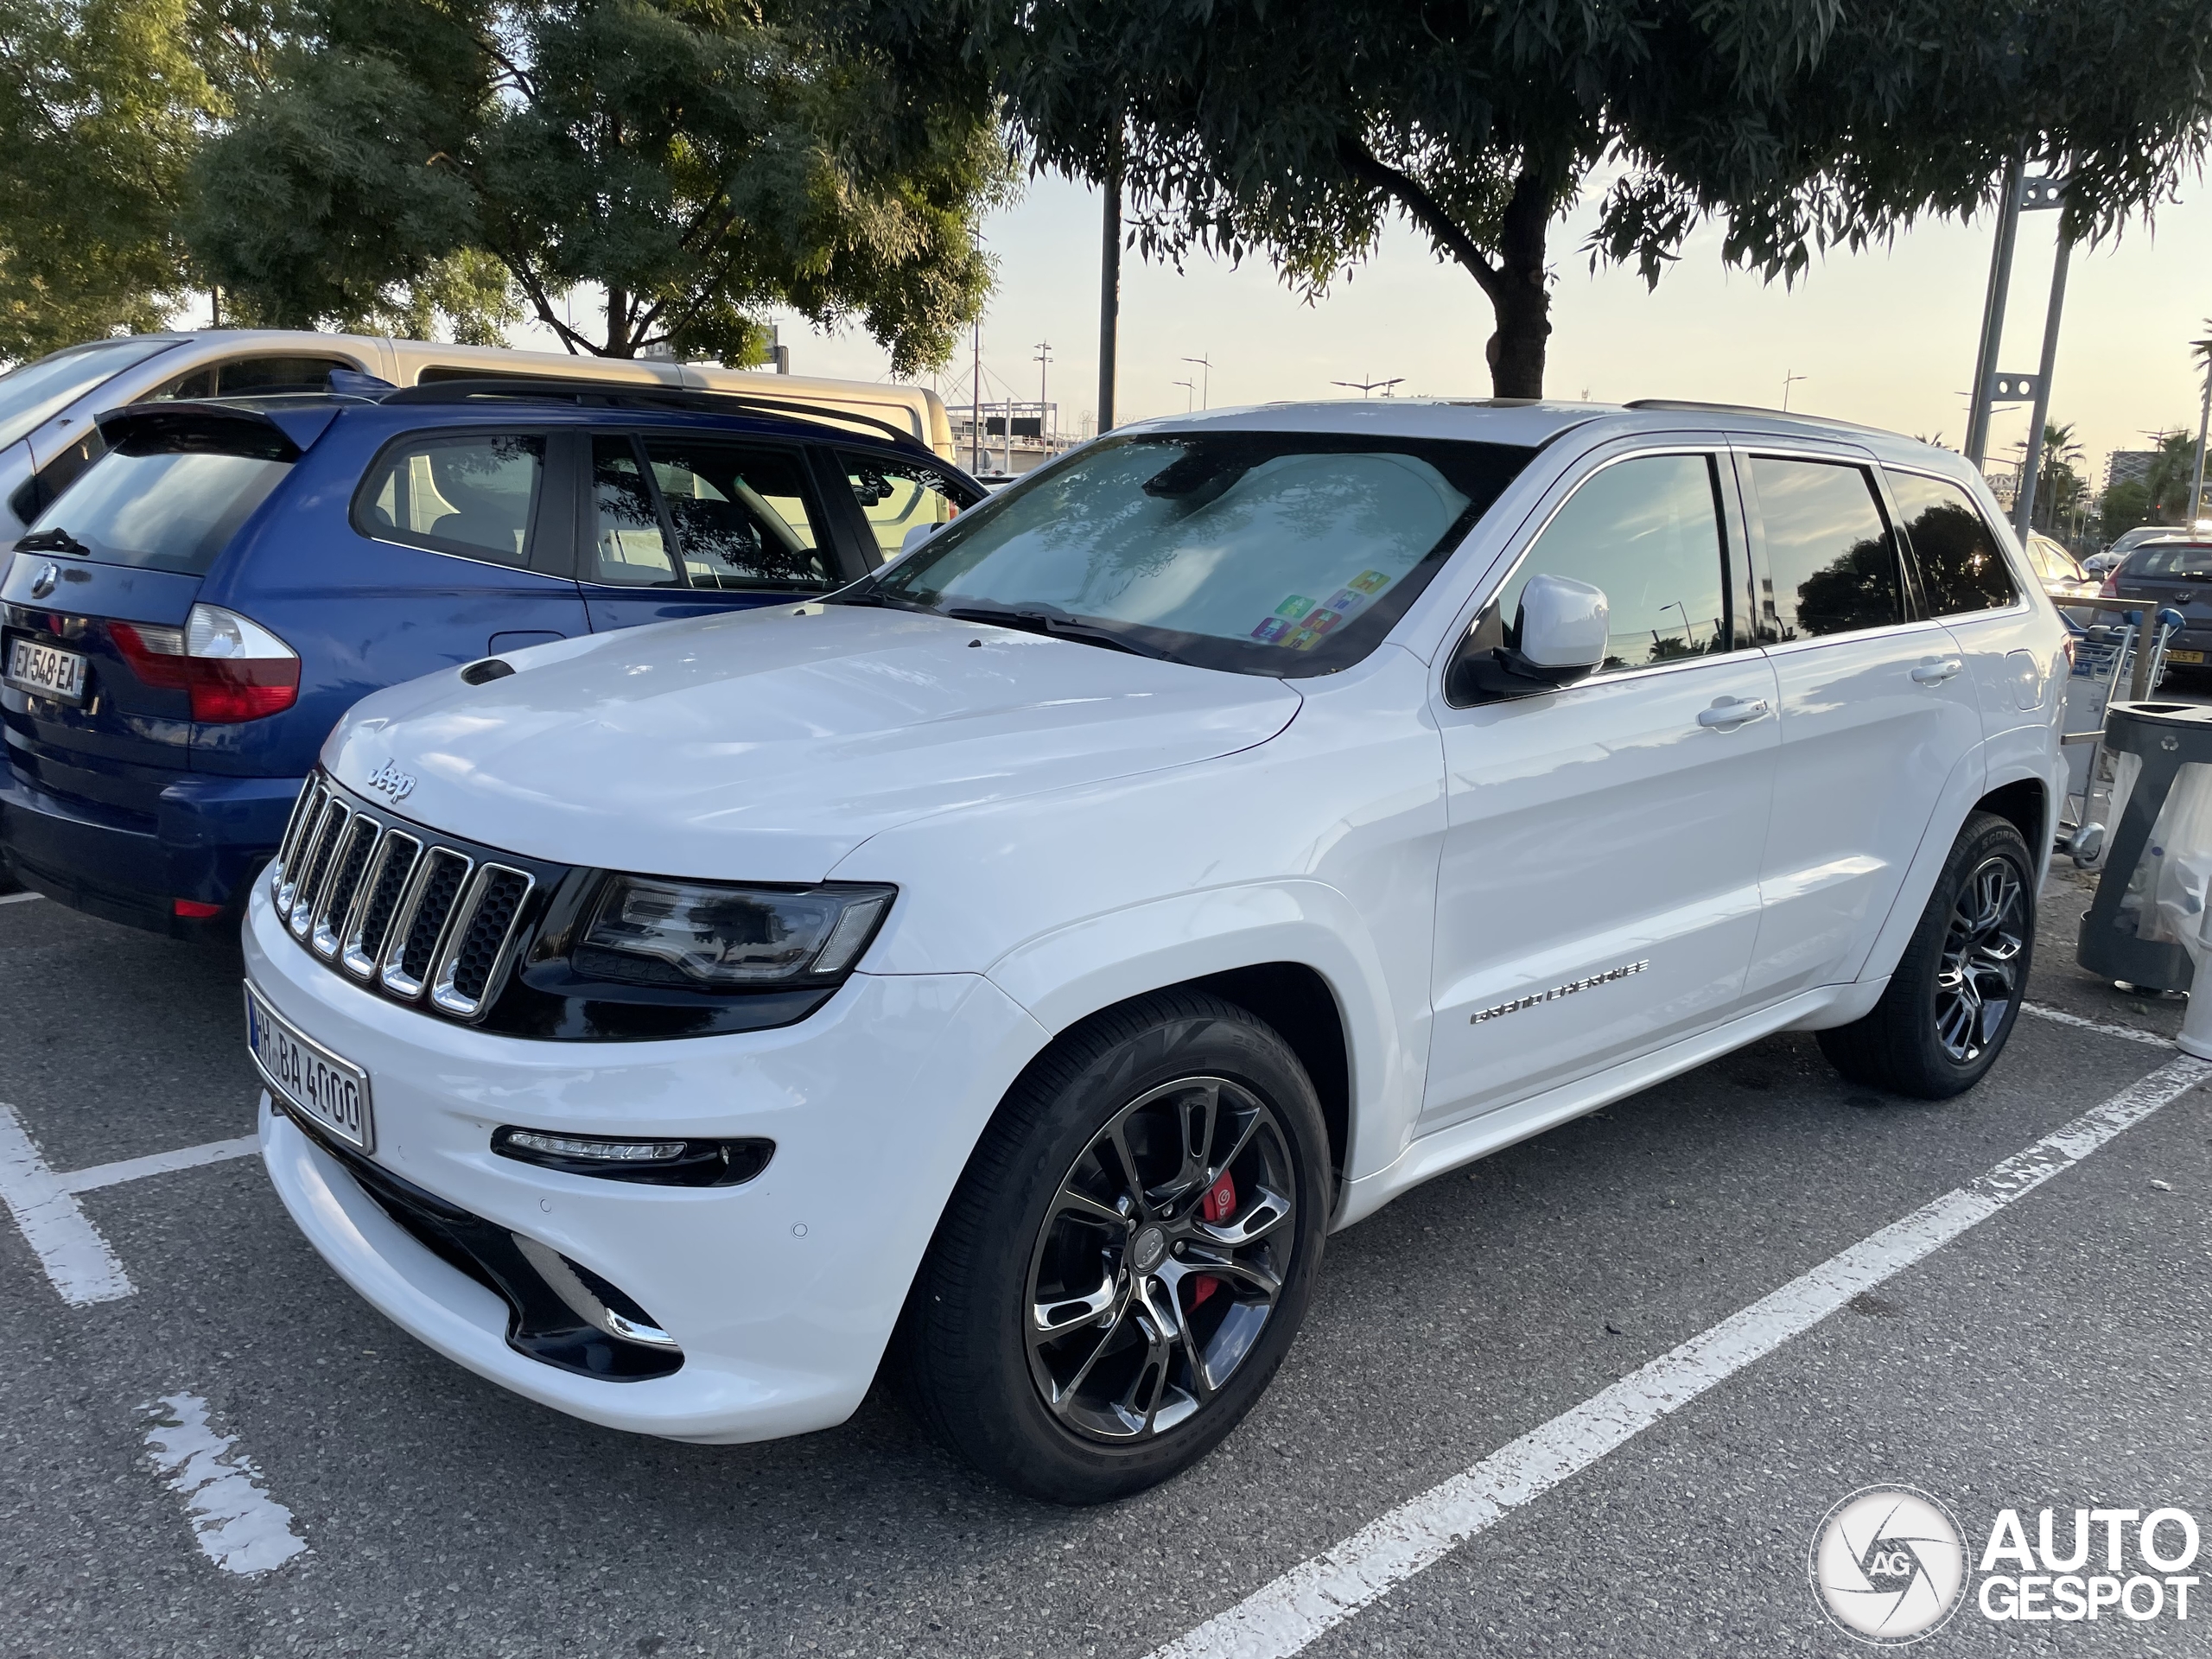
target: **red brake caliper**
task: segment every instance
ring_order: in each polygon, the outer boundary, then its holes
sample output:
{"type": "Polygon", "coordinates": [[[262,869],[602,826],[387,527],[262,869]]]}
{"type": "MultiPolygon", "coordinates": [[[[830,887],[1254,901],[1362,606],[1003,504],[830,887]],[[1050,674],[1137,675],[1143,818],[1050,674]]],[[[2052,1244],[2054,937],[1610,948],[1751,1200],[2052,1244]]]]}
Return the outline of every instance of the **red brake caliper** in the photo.
{"type": "MultiPolygon", "coordinates": [[[[1234,1214],[1237,1201],[1233,1175],[1226,1169],[1209,1190],[1202,1199],[1201,1212],[1205,1222],[1217,1224],[1227,1220],[1234,1214]]],[[[1221,1281],[1213,1275],[1196,1275],[1193,1279],[1191,1306],[1194,1309],[1204,1303],[1220,1286],[1221,1281]]]]}

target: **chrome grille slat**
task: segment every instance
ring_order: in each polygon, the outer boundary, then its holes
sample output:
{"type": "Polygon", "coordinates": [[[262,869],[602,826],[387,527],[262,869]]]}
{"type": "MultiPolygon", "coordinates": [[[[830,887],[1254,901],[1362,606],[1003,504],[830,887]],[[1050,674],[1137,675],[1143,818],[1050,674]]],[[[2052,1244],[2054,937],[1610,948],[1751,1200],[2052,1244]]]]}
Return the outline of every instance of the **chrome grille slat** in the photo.
{"type": "Polygon", "coordinates": [[[288,828],[276,862],[274,899],[280,914],[288,915],[296,898],[298,881],[287,877],[296,866],[328,798],[327,791],[319,779],[311,779],[303,790],[288,828]]]}
{"type": "Polygon", "coordinates": [[[395,829],[384,836],[358,890],[355,901],[345,925],[340,958],[346,969],[357,977],[367,981],[374,973],[402,893],[423,847],[419,839],[395,829]]]}
{"type": "Polygon", "coordinates": [[[303,785],[277,852],[281,862],[274,886],[279,918],[308,953],[374,994],[460,1021],[479,1021],[499,994],[538,908],[543,877],[490,849],[465,842],[459,845],[388,815],[385,804],[356,798],[319,768],[303,785]]]}
{"type": "Polygon", "coordinates": [[[302,878],[296,889],[287,918],[288,926],[296,938],[306,938],[315,902],[326,880],[340,832],[353,816],[352,809],[334,797],[326,803],[313,836],[301,860],[302,878]]]}
{"type": "Polygon", "coordinates": [[[289,816],[271,868],[272,892],[281,889],[284,874],[296,855],[297,844],[305,823],[312,815],[314,804],[322,793],[321,783],[311,776],[303,782],[292,811],[289,816]]]}
{"type": "Polygon", "coordinates": [[[459,1018],[471,1018],[481,1008],[486,994],[496,983],[534,880],[526,872],[488,861],[480,866],[448,926],[431,982],[430,1001],[441,1010],[459,1018]]]}
{"type": "Polygon", "coordinates": [[[448,848],[432,846],[419,861],[382,954],[379,982],[389,993],[410,1001],[420,996],[474,861],[448,848]]]}
{"type": "Polygon", "coordinates": [[[365,813],[357,813],[348,832],[341,837],[332,861],[331,872],[315,908],[309,941],[316,954],[327,958],[335,957],[369,861],[384,830],[383,824],[365,813]]]}

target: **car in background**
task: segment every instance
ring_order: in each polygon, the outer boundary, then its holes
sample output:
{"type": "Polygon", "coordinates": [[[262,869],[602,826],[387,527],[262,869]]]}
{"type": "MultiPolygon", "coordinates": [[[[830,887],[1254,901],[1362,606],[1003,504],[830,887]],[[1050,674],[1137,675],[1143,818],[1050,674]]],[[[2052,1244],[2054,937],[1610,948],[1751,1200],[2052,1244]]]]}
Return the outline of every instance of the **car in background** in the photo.
{"type": "Polygon", "coordinates": [[[526,377],[601,381],[639,386],[723,391],[810,404],[890,422],[947,461],[956,459],[950,419],[938,394],[923,388],[733,371],[714,365],[610,359],[296,331],[205,330],[138,334],[87,341],[18,366],[0,377],[0,548],[10,543],[99,456],[104,445],[96,416],[111,409],[143,404],[321,391],[334,370],[366,374],[403,387],[470,378],[526,377]]]}
{"type": "Polygon", "coordinates": [[[2212,537],[2190,537],[2176,531],[2163,539],[2146,542],[2132,551],[2124,564],[2107,577],[2101,591],[2107,598],[2142,602],[2147,615],[2154,607],[2170,607],[2182,615],[2184,624],[2168,641],[2165,660],[2169,670],[2178,668],[2202,673],[2212,662],[2212,537]]]}
{"type": "Polygon", "coordinates": [[[25,886],[88,912],[187,938],[235,933],[245,879],[270,854],[327,734],[360,696],[439,668],[505,660],[529,647],[652,622],[820,597],[869,573],[910,539],[982,498],[982,491],[916,439],[840,411],[678,390],[468,381],[355,396],[330,393],[139,404],[99,417],[103,454],[18,543],[0,581],[0,861],[25,886]]]}
{"type": "MultiPolygon", "coordinates": [[[[2030,563],[2046,594],[2063,610],[2071,602],[2096,599],[2100,591],[2100,584],[2061,543],[2048,536],[2031,532],[2025,539],[2024,547],[2030,563]]],[[[2094,620],[2094,612],[2087,607],[2078,606],[2068,614],[2085,626],[2094,620]]]]}
{"type": "Polygon", "coordinates": [[[2174,538],[2188,539],[2191,533],[2186,527],[2166,525],[2140,525],[2124,532],[2106,548],[2083,561],[2084,568],[2101,580],[2123,563],[2136,549],[2152,541],[2174,538]]]}

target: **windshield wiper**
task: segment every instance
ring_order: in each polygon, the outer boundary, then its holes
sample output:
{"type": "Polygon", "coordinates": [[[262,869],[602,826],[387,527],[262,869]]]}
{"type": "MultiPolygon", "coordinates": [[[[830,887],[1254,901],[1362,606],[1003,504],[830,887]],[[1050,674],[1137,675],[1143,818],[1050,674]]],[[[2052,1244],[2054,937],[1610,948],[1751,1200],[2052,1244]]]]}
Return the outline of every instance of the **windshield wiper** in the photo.
{"type": "Polygon", "coordinates": [[[22,536],[14,546],[20,550],[62,552],[79,556],[88,556],[91,550],[60,526],[22,536]]]}
{"type": "Polygon", "coordinates": [[[1166,652],[1133,641],[1116,632],[1090,623],[1055,608],[1036,606],[1013,607],[959,606],[948,607],[939,613],[953,619],[997,626],[1116,650],[1160,660],[1173,660],[1166,652]]]}

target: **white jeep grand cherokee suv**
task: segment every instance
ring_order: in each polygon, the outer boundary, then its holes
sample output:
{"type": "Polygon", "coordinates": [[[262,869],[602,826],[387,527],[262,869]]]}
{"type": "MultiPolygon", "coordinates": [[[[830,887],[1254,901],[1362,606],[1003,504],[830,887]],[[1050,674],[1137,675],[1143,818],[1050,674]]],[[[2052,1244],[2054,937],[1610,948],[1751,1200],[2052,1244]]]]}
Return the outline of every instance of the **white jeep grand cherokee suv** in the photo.
{"type": "Polygon", "coordinates": [[[1325,1239],[1415,1184],[1779,1029],[1809,1029],[1850,1077],[1926,1098],[1967,1089],[1989,1068],[2016,1019],[2059,791],[2065,632],[1974,472],[1951,454],[1872,431],[1725,408],[1390,402],[1224,411],[1122,429],[1039,471],[830,600],[623,631],[494,658],[369,697],[334,734],[250,913],[245,944],[267,1166],[296,1224],[359,1294],[427,1343],[508,1389],[600,1424],[698,1442],[761,1439],[833,1426],[855,1409],[889,1349],[924,1421],[973,1462],[1033,1495],[1079,1503],[1132,1492],[1190,1465],[1236,1426],[1284,1357],[1312,1294],[1325,1239]]]}

